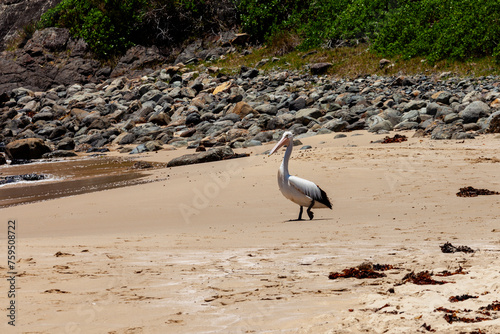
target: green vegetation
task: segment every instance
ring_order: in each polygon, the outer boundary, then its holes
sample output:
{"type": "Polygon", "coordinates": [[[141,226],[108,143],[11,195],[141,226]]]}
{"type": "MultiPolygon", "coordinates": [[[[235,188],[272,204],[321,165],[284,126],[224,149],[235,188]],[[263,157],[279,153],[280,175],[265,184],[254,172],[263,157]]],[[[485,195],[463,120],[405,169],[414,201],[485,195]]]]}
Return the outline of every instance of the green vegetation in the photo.
{"type": "Polygon", "coordinates": [[[487,56],[500,60],[500,0],[317,0],[313,1],[295,0],[112,0],[62,0],[59,5],[42,16],[38,28],[53,26],[69,28],[74,36],[83,38],[98,57],[108,58],[121,53],[134,44],[148,44],[168,48],[207,34],[237,26],[251,35],[253,42],[272,44],[277,55],[323,47],[353,46],[362,43],[368,43],[371,52],[378,56],[399,57],[404,60],[423,56],[431,65],[445,59],[464,60],[487,56]]]}
{"type": "Polygon", "coordinates": [[[464,60],[473,57],[491,55],[500,60],[500,2],[496,0],[339,0],[319,0],[308,2],[297,0],[241,0],[238,5],[244,29],[260,40],[269,40],[276,33],[282,31],[294,31],[302,41],[299,48],[304,49],[326,45],[330,46],[351,45],[361,40],[370,42],[373,51],[385,56],[401,55],[406,59],[417,56],[426,57],[428,61],[433,62],[447,58],[464,60]]]}
{"type": "Polygon", "coordinates": [[[92,0],[63,0],[60,4],[45,13],[41,18],[39,25],[40,28],[53,26],[68,28],[73,36],[83,38],[98,57],[105,58],[124,51],[128,47],[132,46],[137,37],[147,3],[147,0],[106,0],[102,1],[92,0]]]}

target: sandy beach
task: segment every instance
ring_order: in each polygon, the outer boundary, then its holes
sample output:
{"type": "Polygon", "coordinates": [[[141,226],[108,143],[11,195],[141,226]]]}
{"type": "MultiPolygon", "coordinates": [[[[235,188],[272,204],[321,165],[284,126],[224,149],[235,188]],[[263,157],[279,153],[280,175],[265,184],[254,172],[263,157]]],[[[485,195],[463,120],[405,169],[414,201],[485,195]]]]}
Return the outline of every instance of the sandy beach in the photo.
{"type": "MultiPolygon", "coordinates": [[[[432,333],[500,333],[500,311],[486,309],[500,300],[500,195],[465,198],[455,196],[460,188],[468,186],[500,191],[500,135],[490,134],[466,141],[412,138],[413,132],[402,132],[410,138],[407,142],[389,144],[371,143],[384,137],[363,131],[356,131],[336,140],[332,134],[300,139],[312,149],[302,150],[296,145],[290,163],[290,173],[315,182],[329,194],[334,210],[316,209],[314,220],[296,221],[299,207],[285,199],[278,190],[276,176],[284,151],[269,157],[265,153],[274,143],[234,151],[250,153],[249,157],[217,162],[154,170],[148,178],[160,181],[0,209],[2,220],[2,280],[0,296],[2,333],[432,333]],[[8,220],[16,221],[16,327],[8,325],[8,309],[7,224],[8,220]],[[372,279],[340,278],[328,279],[329,272],[338,272],[367,262],[392,265],[384,277],[372,279]],[[461,269],[463,273],[444,277],[432,275],[435,280],[448,282],[440,285],[417,285],[402,279],[411,272],[455,272],[461,269]],[[471,247],[475,253],[442,253],[440,246],[447,242],[471,247]],[[459,302],[450,302],[449,297],[463,295],[475,297],[459,302]],[[446,313],[455,315],[450,323],[445,317],[446,313]]],[[[140,160],[165,163],[192,150],[180,149],[171,151],[164,150],[142,154],[140,160]]]]}

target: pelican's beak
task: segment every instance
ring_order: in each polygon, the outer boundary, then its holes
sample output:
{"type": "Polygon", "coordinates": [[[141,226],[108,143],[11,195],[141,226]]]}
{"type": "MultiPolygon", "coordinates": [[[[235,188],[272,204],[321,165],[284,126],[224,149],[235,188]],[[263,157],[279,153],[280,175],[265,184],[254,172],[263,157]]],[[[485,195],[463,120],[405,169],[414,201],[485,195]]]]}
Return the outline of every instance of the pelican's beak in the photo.
{"type": "Polygon", "coordinates": [[[272,155],[274,153],[280,148],[286,144],[289,144],[289,139],[286,137],[282,137],[282,138],[274,147],[270,152],[268,156],[272,155]]]}

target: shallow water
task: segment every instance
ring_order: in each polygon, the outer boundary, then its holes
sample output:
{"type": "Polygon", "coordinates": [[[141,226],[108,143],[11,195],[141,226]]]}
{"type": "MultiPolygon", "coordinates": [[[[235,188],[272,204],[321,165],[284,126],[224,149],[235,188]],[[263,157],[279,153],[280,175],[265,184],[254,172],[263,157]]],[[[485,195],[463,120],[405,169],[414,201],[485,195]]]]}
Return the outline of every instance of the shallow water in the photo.
{"type": "Polygon", "coordinates": [[[149,169],[166,167],[162,164],[154,163],[152,168],[144,169],[134,169],[133,167],[137,160],[128,159],[110,158],[101,156],[78,159],[49,162],[39,162],[22,165],[0,166],[0,177],[36,173],[48,176],[43,180],[37,181],[29,181],[0,185],[0,208],[16,205],[24,204],[80,194],[109,189],[150,182],[147,178],[149,169]]]}

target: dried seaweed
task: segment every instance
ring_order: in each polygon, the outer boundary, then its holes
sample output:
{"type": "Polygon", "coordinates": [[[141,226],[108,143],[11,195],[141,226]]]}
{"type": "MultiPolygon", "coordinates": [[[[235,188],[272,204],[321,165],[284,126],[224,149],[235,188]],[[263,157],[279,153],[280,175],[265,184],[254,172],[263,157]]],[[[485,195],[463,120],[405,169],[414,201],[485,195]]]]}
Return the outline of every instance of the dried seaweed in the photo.
{"type": "Polygon", "coordinates": [[[500,302],[498,301],[493,302],[493,303],[486,306],[480,307],[480,310],[496,311],[500,311],[500,302]]]}
{"type": "Polygon", "coordinates": [[[467,300],[473,298],[478,298],[478,296],[474,296],[466,294],[462,295],[459,295],[450,297],[449,300],[449,301],[454,303],[455,302],[459,302],[467,300]]]}
{"type": "Polygon", "coordinates": [[[391,265],[387,264],[374,264],[373,266],[373,270],[378,271],[385,271],[390,270],[395,268],[391,265]]]}
{"type": "Polygon", "coordinates": [[[462,270],[464,269],[460,266],[455,272],[451,272],[447,270],[445,270],[439,273],[435,274],[437,276],[444,277],[453,276],[451,275],[456,275],[460,274],[465,275],[468,273],[462,270]]]}
{"type": "Polygon", "coordinates": [[[473,249],[467,246],[459,246],[457,247],[448,242],[444,243],[446,244],[440,246],[442,252],[445,253],[451,253],[460,252],[469,253],[473,253],[474,251],[473,249]]]}
{"type": "Polygon", "coordinates": [[[455,194],[459,197],[476,197],[480,195],[499,195],[500,193],[500,192],[488,190],[489,189],[477,189],[471,186],[466,187],[460,188],[460,191],[455,194]]]}
{"type": "Polygon", "coordinates": [[[400,143],[408,140],[406,136],[404,135],[396,134],[392,137],[386,136],[381,143],[383,144],[388,143],[400,143]]]}
{"type": "Polygon", "coordinates": [[[354,277],[360,279],[371,278],[375,278],[386,277],[385,273],[380,273],[375,271],[371,268],[365,268],[361,269],[352,267],[353,268],[349,268],[343,269],[342,273],[336,272],[332,272],[328,275],[329,279],[345,278],[349,278],[354,277]]]}
{"type": "Polygon", "coordinates": [[[432,279],[431,275],[433,275],[427,271],[423,271],[416,274],[412,272],[408,274],[403,277],[403,284],[409,282],[418,285],[440,285],[445,284],[451,282],[443,281],[439,281],[432,279]]]}
{"type": "Polygon", "coordinates": [[[426,324],[425,322],[421,327],[422,327],[426,330],[430,332],[436,332],[436,330],[431,328],[431,326],[426,324]]]}
{"type": "Polygon", "coordinates": [[[459,316],[457,314],[462,312],[466,312],[468,313],[472,311],[470,310],[453,310],[442,307],[438,307],[440,308],[435,309],[435,311],[445,312],[444,319],[449,323],[458,322],[473,323],[490,320],[494,320],[491,318],[489,318],[477,316],[472,318],[459,316]]]}

